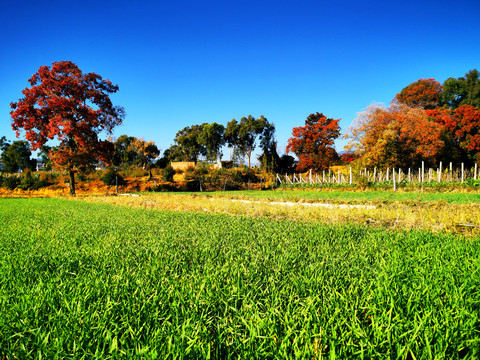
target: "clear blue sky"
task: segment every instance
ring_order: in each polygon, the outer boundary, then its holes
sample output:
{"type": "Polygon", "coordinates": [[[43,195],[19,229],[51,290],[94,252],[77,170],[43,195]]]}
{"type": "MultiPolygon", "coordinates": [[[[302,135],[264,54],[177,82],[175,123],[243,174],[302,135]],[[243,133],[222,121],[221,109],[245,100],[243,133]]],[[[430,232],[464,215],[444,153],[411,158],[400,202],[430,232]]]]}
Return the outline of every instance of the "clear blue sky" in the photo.
{"type": "MultiPolygon", "coordinates": [[[[403,87],[420,78],[434,78],[441,82],[450,77],[463,76],[469,69],[480,68],[480,0],[390,1],[198,1],[45,1],[3,1],[0,17],[0,134],[14,141],[14,133],[10,128],[9,103],[20,98],[22,89],[29,85],[27,80],[42,65],[51,65],[53,61],[71,60],[85,72],[95,72],[119,85],[120,91],[112,97],[114,103],[125,108],[127,115],[123,125],[115,130],[115,136],[126,134],[154,141],[163,151],[171,144],[177,131],[186,126],[208,122],[226,123],[250,114],[258,118],[262,114],[276,124],[279,153],[283,153],[293,127],[302,126],[307,115],[317,111],[341,121],[342,132],[350,125],[358,113],[374,102],[388,103],[403,87]]],[[[341,151],[346,142],[339,139],[336,150],[341,151]]]]}

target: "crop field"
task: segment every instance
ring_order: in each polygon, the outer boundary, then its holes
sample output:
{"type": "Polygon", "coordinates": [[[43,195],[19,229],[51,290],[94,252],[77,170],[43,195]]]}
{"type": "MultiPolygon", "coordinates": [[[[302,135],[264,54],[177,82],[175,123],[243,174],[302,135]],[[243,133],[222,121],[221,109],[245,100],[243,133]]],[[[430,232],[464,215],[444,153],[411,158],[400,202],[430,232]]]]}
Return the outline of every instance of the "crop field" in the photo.
{"type": "Polygon", "coordinates": [[[405,231],[348,224],[327,225],[311,221],[188,211],[184,212],[104,203],[50,198],[46,199],[0,199],[0,359],[56,358],[146,358],[218,358],[297,358],[316,359],[324,358],[475,359],[480,357],[480,237],[426,230],[405,231]]]}
{"type": "Polygon", "coordinates": [[[460,193],[440,194],[404,193],[402,198],[393,199],[394,193],[377,191],[372,193],[333,191],[236,191],[234,192],[181,193],[144,193],[133,196],[92,196],[79,198],[83,201],[97,203],[104,203],[141,208],[183,212],[188,211],[277,219],[284,219],[313,222],[321,224],[357,224],[386,229],[422,229],[436,231],[459,232],[477,234],[480,228],[480,206],[475,201],[476,193],[460,193]],[[363,197],[371,200],[359,201],[363,197]],[[332,202],[328,196],[337,199],[332,202]],[[316,206],[326,204],[332,206],[316,206]]]}
{"type": "Polygon", "coordinates": [[[365,191],[325,190],[320,191],[310,190],[276,190],[274,191],[224,191],[201,193],[195,193],[199,195],[242,199],[263,200],[286,201],[332,202],[335,203],[370,203],[413,202],[419,203],[426,202],[438,202],[462,204],[463,203],[473,203],[480,204],[480,193],[476,192],[420,192],[405,192],[401,191],[397,192],[377,190],[365,191]]]}

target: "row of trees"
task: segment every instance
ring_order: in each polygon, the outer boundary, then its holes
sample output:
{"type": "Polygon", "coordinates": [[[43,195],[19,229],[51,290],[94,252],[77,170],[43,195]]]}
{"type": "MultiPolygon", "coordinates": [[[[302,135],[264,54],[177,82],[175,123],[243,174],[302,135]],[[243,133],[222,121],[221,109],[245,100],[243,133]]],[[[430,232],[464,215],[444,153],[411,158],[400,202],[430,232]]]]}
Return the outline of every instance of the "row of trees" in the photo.
{"type": "Polygon", "coordinates": [[[433,79],[420,79],[404,88],[394,99],[389,106],[372,105],[359,115],[345,136],[351,140],[346,148],[359,156],[362,164],[366,166],[392,166],[411,167],[418,166],[423,160],[432,166],[440,161],[450,161],[463,162],[468,165],[480,160],[480,73],[476,70],[471,70],[464,77],[448,79],[442,84],[433,79]]]}
{"type": "MultiPolygon", "coordinates": [[[[54,62],[51,67],[43,66],[29,79],[30,87],[22,90],[23,98],[11,104],[12,126],[18,137],[23,130],[30,150],[42,150],[56,167],[66,170],[70,175],[71,193],[75,194],[75,172],[85,170],[98,161],[119,166],[132,165],[147,166],[161,151],[152,143],[124,135],[117,139],[99,140],[99,133],[111,133],[114,127],[122,123],[125,115],[123,108],[112,105],[109,95],[118,91],[118,86],[94,73],[85,74],[71,61],[54,62]],[[48,149],[46,142],[55,138],[60,145],[48,149]]],[[[433,79],[421,79],[403,89],[388,107],[375,105],[370,107],[358,117],[345,136],[351,139],[348,147],[353,153],[347,155],[366,165],[387,166],[413,166],[422,161],[433,163],[443,159],[463,161],[467,163],[477,161],[480,150],[480,80],[478,71],[470,70],[465,77],[447,79],[443,85],[433,79]]],[[[171,147],[164,152],[163,160],[185,160],[196,161],[200,156],[212,161],[220,160],[222,146],[227,145],[236,153],[247,157],[250,166],[252,153],[258,145],[263,152],[259,159],[263,167],[269,170],[280,171],[292,166],[293,158],[287,155],[279,158],[274,135],[276,127],[263,116],[257,119],[250,115],[238,121],[234,119],[225,126],[215,123],[189,126],[178,132],[171,147]]],[[[293,128],[292,136],[288,141],[287,152],[292,152],[299,158],[297,170],[324,170],[340,159],[334,147],[334,140],[340,136],[339,120],[330,118],[320,113],[315,113],[308,116],[303,126],[293,128]]],[[[3,146],[2,157],[7,164],[13,152],[22,153],[27,143],[17,142],[3,146]]]]}
{"type": "Polygon", "coordinates": [[[226,145],[242,156],[247,156],[249,167],[251,162],[251,156],[257,145],[257,140],[259,140],[261,149],[265,152],[268,147],[277,146],[274,142],[274,137],[275,127],[262,115],[257,119],[251,115],[247,117],[242,117],[240,121],[234,119],[228,123],[226,127],[215,122],[210,124],[206,123],[199,125],[192,125],[184,128],[177,133],[174,139],[174,144],[165,151],[165,155],[169,160],[176,161],[197,161],[201,156],[210,161],[216,161],[222,159],[222,147],[226,145]]]}

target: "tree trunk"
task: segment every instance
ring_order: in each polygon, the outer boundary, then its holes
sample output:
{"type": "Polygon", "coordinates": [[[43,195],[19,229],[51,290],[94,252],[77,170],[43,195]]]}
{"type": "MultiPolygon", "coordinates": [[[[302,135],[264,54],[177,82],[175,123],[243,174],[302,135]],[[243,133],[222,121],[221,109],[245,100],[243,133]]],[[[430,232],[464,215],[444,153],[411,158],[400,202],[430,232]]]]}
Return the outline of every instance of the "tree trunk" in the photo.
{"type": "Polygon", "coordinates": [[[75,196],[75,172],[72,170],[69,171],[70,181],[70,194],[73,196],[75,196]]]}

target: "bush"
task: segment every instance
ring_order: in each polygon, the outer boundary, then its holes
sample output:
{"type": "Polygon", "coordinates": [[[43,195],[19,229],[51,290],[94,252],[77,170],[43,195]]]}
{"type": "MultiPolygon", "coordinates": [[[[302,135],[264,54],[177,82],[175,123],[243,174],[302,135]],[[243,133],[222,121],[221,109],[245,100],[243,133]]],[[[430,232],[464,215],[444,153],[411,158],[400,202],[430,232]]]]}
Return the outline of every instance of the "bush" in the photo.
{"type": "Polygon", "coordinates": [[[16,176],[10,176],[5,178],[4,185],[7,189],[12,190],[13,190],[19,186],[21,182],[21,178],[16,176]]]}
{"type": "Polygon", "coordinates": [[[176,173],[175,171],[169,163],[165,168],[161,170],[160,174],[162,178],[163,181],[172,182],[173,182],[173,177],[176,173]]]}
{"type": "Polygon", "coordinates": [[[99,179],[104,182],[105,185],[111,186],[120,185],[124,185],[125,181],[123,177],[114,170],[110,169],[105,172],[105,174],[99,179]]]}
{"type": "MultiPolygon", "coordinates": [[[[370,182],[366,176],[360,176],[356,183],[357,185],[361,190],[365,190],[367,187],[371,187],[372,183],[370,182]]],[[[393,181],[392,184],[393,186],[393,181]]]]}
{"type": "Polygon", "coordinates": [[[20,184],[17,187],[24,190],[29,190],[34,188],[36,181],[32,175],[31,171],[29,170],[27,170],[24,175],[22,179],[20,184]]]}

